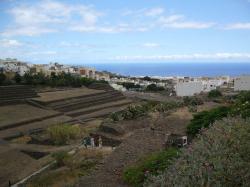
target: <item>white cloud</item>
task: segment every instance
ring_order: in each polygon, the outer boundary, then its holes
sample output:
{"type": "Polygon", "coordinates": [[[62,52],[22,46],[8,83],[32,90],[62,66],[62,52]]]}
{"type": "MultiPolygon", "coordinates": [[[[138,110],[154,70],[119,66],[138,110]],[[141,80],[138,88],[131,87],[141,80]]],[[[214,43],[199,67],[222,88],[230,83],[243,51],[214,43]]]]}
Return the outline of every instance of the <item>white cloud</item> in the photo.
{"type": "Polygon", "coordinates": [[[169,16],[165,17],[167,16],[163,17],[165,16],[160,17],[158,21],[161,23],[166,24],[172,23],[178,21],[185,19],[184,18],[184,16],[182,15],[172,15],[170,16],[169,16]]]}
{"type": "Polygon", "coordinates": [[[202,22],[190,21],[186,20],[185,16],[181,15],[172,15],[170,16],[163,16],[158,19],[158,22],[164,26],[162,27],[168,28],[185,29],[203,29],[210,28],[216,24],[212,22],[202,22]]]}
{"type": "Polygon", "coordinates": [[[120,60],[131,61],[136,60],[140,61],[147,60],[160,60],[158,61],[167,60],[219,60],[238,59],[243,59],[250,60],[250,53],[219,53],[209,54],[198,53],[194,54],[184,54],[166,55],[160,55],[144,56],[140,55],[134,56],[117,56],[111,59],[114,60],[120,60]]]}
{"type": "Polygon", "coordinates": [[[69,29],[73,31],[83,32],[87,32],[104,33],[108,33],[112,34],[113,33],[130,32],[136,31],[137,32],[144,32],[148,30],[148,28],[147,27],[139,26],[134,26],[127,24],[120,24],[113,26],[107,25],[109,26],[93,26],[79,25],[73,26],[70,28],[69,29]]]}
{"type": "Polygon", "coordinates": [[[21,27],[15,26],[17,27],[10,28],[6,30],[1,34],[6,37],[21,35],[24,36],[37,36],[43,34],[57,32],[57,30],[52,28],[48,28],[40,26],[33,26],[21,27]]]}
{"type": "Polygon", "coordinates": [[[8,47],[6,48],[11,47],[19,47],[23,45],[22,43],[16,40],[6,39],[2,39],[4,40],[0,40],[0,47],[8,47]]]}
{"type": "Polygon", "coordinates": [[[224,28],[228,29],[250,29],[250,22],[245,22],[247,23],[236,23],[228,25],[224,28]]]}
{"type": "Polygon", "coordinates": [[[120,15],[124,16],[128,16],[141,17],[148,16],[153,17],[158,16],[164,13],[165,11],[165,9],[161,7],[155,7],[153,8],[145,8],[134,10],[127,10],[121,13],[123,14],[120,15]]]}
{"type": "Polygon", "coordinates": [[[70,5],[59,2],[60,1],[45,0],[35,4],[28,6],[24,4],[13,8],[8,11],[14,19],[14,24],[10,25],[1,35],[7,36],[22,35],[33,36],[42,34],[46,33],[57,32],[62,27],[66,28],[71,26],[75,21],[78,24],[85,25],[89,27],[95,25],[98,19],[102,14],[89,6],[81,5],[70,5]]]}
{"type": "Polygon", "coordinates": [[[146,10],[145,13],[146,16],[150,16],[155,17],[153,16],[158,16],[164,13],[165,10],[164,9],[159,7],[160,8],[154,8],[146,10]]]}

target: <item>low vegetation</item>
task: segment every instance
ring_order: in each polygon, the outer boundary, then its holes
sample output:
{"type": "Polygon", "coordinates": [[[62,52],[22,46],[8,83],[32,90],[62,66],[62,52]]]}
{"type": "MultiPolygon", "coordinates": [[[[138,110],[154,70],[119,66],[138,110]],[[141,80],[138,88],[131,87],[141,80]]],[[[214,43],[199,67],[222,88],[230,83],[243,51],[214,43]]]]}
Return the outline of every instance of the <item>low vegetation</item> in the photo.
{"type": "Polygon", "coordinates": [[[211,98],[217,98],[222,96],[222,93],[218,90],[212,90],[208,93],[208,97],[211,98]]]}
{"type": "Polygon", "coordinates": [[[155,153],[154,153],[139,160],[137,164],[133,166],[126,168],[123,173],[123,179],[130,185],[138,187],[143,186],[144,181],[146,181],[149,176],[154,175],[152,176],[158,175],[168,167],[172,162],[172,160],[178,156],[178,150],[174,148],[170,148],[167,150],[162,151],[155,153]]]}
{"type": "Polygon", "coordinates": [[[228,118],[221,121],[215,122],[209,129],[203,130],[201,135],[198,136],[197,140],[193,142],[193,144],[183,151],[179,159],[161,175],[157,177],[151,177],[152,181],[145,185],[154,187],[159,186],[226,186],[230,187],[239,186],[249,186],[250,161],[249,163],[250,155],[250,121],[236,118],[228,118]]]}
{"type": "Polygon", "coordinates": [[[155,84],[151,84],[146,87],[146,91],[153,91],[151,92],[164,91],[165,90],[164,87],[160,86],[158,86],[155,84]]]}
{"type": "Polygon", "coordinates": [[[187,133],[192,136],[194,136],[199,133],[199,132],[202,128],[206,128],[216,121],[228,116],[240,116],[244,118],[250,117],[250,92],[245,91],[247,92],[241,92],[236,98],[233,104],[229,106],[224,106],[216,108],[213,109],[209,111],[204,111],[196,114],[195,113],[193,118],[187,128],[187,133]]]}
{"type": "Polygon", "coordinates": [[[187,96],[183,98],[184,105],[187,106],[195,106],[202,105],[204,103],[202,99],[194,96],[190,97],[187,96]]]}
{"type": "Polygon", "coordinates": [[[45,172],[32,178],[26,185],[26,186],[31,187],[39,187],[50,186],[54,187],[61,186],[76,186],[76,184],[80,177],[81,177],[87,174],[94,169],[97,164],[103,159],[104,153],[101,152],[97,150],[80,150],[73,155],[71,155],[64,151],[55,153],[52,155],[58,163],[56,165],[45,172]]]}
{"type": "Polygon", "coordinates": [[[80,136],[81,132],[81,130],[79,126],[73,126],[65,124],[58,124],[60,125],[55,125],[48,128],[47,131],[51,141],[56,145],[63,145],[67,144],[70,140],[74,140],[78,138],[80,136]]]}
{"type": "Polygon", "coordinates": [[[159,102],[149,101],[142,104],[136,105],[131,105],[124,110],[117,112],[115,112],[110,115],[110,119],[113,121],[117,121],[126,120],[135,119],[139,117],[147,115],[150,112],[156,112],[154,111],[162,112],[166,112],[173,109],[177,108],[183,105],[181,102],[159,102]]]}
{"type": "Polygon", "coordinates": [[[222,106],[222,107],[215,108],[210,110],[211,111],[205,111],[194,114],[193,118],[187,128],[187,133],[192,136],[195,136],[202,128],[206,128],[208,127],[217,120],[219,120],[227,116],[230,110],[230,107],[226,107],[222,106]]]}
{"type": "Polygon", "coordinates": [[[130,82],[122,82],[118,83],[118,84],[123,86],[124,87],[128,90],[139,90],[143,88],[138,84],[137,84],[130,82]]]}

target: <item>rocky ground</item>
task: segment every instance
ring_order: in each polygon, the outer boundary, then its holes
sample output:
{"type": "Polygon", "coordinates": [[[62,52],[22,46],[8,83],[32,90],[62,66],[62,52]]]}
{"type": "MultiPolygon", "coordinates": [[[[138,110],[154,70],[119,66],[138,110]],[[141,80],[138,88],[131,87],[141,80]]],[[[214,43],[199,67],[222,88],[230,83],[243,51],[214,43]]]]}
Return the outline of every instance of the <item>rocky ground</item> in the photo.
{"type": "MultiPolygon", "coordinates": [[[[120,146],[118,146],[114,152],[108,157],[104,160],[102,165],[100,165],[98,169],[86,176],[81,179],[78,185],[79,186],[107,187],[128,186],[128,185],[124,183],[121,177],[122,172],[125,167],[126,166],[134,164],[138,159],[148,154],[153,152],[158,151],[164,148],[164,141],[166,133],[178,133],[183,134],[188,123],[192,117],[192,115],[187,108],[181,108],[175,112],[170,115],[163,115],[155,114],[149,118],[145,121],[146,118],[142,118],[135,120],[137,124],[141,122],[141,128],[135,130],[131,132],[129,136],[124,139],[120,146]]],[[[133,124],[133,121],[126,121],[127,124],[133,124]]],[[[126,122],[122,121],[123,125],[126,122]]]]}

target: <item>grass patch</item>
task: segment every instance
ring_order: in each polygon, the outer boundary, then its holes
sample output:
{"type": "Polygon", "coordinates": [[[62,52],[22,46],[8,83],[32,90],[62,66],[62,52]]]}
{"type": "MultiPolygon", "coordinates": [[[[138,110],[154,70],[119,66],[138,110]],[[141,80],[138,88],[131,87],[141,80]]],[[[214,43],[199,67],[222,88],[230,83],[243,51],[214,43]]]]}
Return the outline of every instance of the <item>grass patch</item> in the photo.
{"type": "Polygon", "coordinates": [[[48,128],[47,131],[52,142],[56,145],[63,145],[67,144],[70,140],[74,140],[78,138],[81,134],[81,130],[79,126],[74,126],[65,124],[61,124],[59,125],[55,125],[48,128]]]}
{"type": "Polygon", "coordinates": [[[26,186],[31,187],[43,187],[48,186],[52,187],[65,186],[75,186],[75,185],[80,177],[85,175],[92,171],[98,163],[102,160],[105,153],[101,152],[97,150],[79,150],[76,154],[72,155],[70,155],[66,152],[59,152],[55,153],[52,155],[55,159],[57,161],[57,165],[56,165],[48,171],[44,172],[39,175],[32,178],[26,185],[26,186]]]}
{"type": "Polygon", "coordinates": [[[152,154],[140,160],[136,165],[126,168],[123,173],[123,179],[129,184],[133,186],[138,187],[143,186],[144,180],[145,182],[150,175],[154,176],[158,175],[168,167],[172,162],[173,158],[179,157],[178,156],[178,149],[174,148],[169,148],[169,149],[155,153],[152,154]]]}

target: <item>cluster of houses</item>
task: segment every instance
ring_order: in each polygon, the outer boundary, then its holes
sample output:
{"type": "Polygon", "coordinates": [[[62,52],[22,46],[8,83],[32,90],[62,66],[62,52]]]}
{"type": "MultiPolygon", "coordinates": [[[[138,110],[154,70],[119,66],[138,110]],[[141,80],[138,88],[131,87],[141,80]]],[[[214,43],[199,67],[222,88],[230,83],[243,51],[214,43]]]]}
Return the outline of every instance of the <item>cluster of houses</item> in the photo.
{"type": "Polygon", "coordinates": [[[119,84],[118,83],[124,82],[137,84],[144,88],[151,84],[155,84],[155,85],[163,87],[166,89],[173,89],[176,95],[181,97],[186,96],[191,96],[202,93],[206,93],[219,88],[221,89],[225,89],[237,91],[250,90],[250,75],[241,75],[243,76],[235,77],[224,76],[214,77],[199,77],[195,78],[189,77],[170,77],[158,78],[158,81],[152,81],[144,80],[140,77],[132,77],[134,78],[126,77],[115,77],[110,80],[111,86],[116,89],[122,91],[126,91],[126,88],[119,84]]]}
{"type": "Polygon", "coordinates": [[[109,82],[110,78],[109,74],[103,72],[99,72],[94,69],[95,68],[83,67],[79,67],[60,64],[56,62],[52,62],[48,64],[31,64],[24,62],[15,59],[8,58],[4,60],[0,59],[0,71],[8,73],[9,72],[19,73],[22,77],[24,74],[29,72],[33,74],[42,73],[47,76],[50,76],[53,72],[57,75],[64,72],[65,73],[69,73],[73,75],[90,78],[98,80],[104,80],[109,82]]]}
{"type": "Polygon", "coordinates": [[[250,75],[242,75],[242,76],[231,78],[228,76],[223,76],[211,78],[204,78],[206,77],[198,78],[184,78],[178,79],[175,87],[176,95],[179,96],[192,96],[196,94],[204,93],[217,89],[228,89],[236,91],[245,91],[250,90],[250,75]]]}

